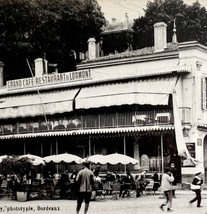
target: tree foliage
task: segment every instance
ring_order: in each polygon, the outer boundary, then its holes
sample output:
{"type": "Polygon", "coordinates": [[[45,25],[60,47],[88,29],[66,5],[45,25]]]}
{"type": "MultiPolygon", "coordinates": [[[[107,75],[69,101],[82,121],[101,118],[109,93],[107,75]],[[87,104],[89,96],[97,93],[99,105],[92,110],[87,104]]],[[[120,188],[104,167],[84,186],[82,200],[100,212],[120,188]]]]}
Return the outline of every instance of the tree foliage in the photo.
{"type": "Polygon", "coordinates": [[[5,78],[6,80],[31,76],[25,60],[28,58],[31,63],[36,58],[42,57],[46,54],[46,59],[51,63],[58,63],[60,72],[66,72],[75,69],[76,60],[74,58],[74,53],[76,53],[78,58],[78,52],[87,50],[87,40],[91,37],[95,37],[98,39],[102,28],[105,23],[105,19],[96,0],[12,0],[0,0],[0,60],[4,62],[5,66],[5,78]]]}
{"type": "Polygon", "coordinates": [[[16,190],[21,191],[25,191],[26,189],[26,184],[24,181],[24,176],[26,176],[31,169],[31,162],[29,158],[21,158],[20,160],[18,156],[9,156],[5,158],[4,158],[0,164],[0,173],[5,176],[10,175],[15,176],[13,175],[17,176],[18,180],[18,181],[16,184],[16,190]]]}
{"type": "Polygon", "coordinates": [[[145,15],[135,20],[133,28],[136,34],[133,46],[136,48],[140,48],[148,46],[152,46],[154,43],[154,32],[153,25],[157,22],[164,22],[167,24],[168,28],[167,34],[168,42],[172,42],[173,28],[174,19],[176,24],[178,42],[188,41],[192,40],[196,40],[203,44],[207,43],[207,13],[205,7],[202,7],[200,3],[196,2],[191,5],[184,4],[183,0],[155,0],[152,2],[148,2],[145,12],[145,15]]]}

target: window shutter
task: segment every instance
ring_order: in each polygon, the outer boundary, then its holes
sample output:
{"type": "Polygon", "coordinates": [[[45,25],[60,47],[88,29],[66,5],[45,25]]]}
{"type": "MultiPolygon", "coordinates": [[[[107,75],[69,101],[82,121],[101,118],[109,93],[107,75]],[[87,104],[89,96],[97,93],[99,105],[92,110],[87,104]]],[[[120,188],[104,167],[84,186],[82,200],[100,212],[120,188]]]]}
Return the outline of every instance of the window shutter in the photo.
{"type": "Polygon", "coordinates": [[[201,87],[202,87],[201,90],[201,105],[203,106],[201,106],[203,110],[206,109],[206,103],[207,105],[206,100],[206,77],[204,77],[202,78],[201,87]]]}

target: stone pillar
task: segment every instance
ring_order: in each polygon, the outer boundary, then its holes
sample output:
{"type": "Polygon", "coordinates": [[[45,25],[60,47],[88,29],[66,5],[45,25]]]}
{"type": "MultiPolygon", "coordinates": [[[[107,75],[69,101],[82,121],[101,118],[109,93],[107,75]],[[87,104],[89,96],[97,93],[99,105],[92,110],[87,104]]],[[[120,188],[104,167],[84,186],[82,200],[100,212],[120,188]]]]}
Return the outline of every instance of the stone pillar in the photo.
{"type": "Polygon", "coordinates": [[[2,62],[0,62],[0,87],[3,87],[4,86],[4,82],[3,71],[4,63],[2,62]]]}
{"type": "Polygon", "coordinates": [[[94,38],[90,38],[88,41],[88,56],[89,60],[95,59],[96,57],[96,40],[94,38]]]}
{"type": "Polygon", "coordinates": [[[160,23],[155,23],[154,26],[154,44],[155,52],[159,52],[164,51],[164,50],[167,46],[167,29],[166,31],[167,25],[163,22],[158,22],[160,23]]]}
{"type": "Polygon", "coordinates": [[[133,146],[134,144],[134,158],[138,160],[138,164],[134,165],[134,169],[137,170],[140,168],[140,156],[139,145],[138,138],[135,138],[134,141],[133,146]]]}

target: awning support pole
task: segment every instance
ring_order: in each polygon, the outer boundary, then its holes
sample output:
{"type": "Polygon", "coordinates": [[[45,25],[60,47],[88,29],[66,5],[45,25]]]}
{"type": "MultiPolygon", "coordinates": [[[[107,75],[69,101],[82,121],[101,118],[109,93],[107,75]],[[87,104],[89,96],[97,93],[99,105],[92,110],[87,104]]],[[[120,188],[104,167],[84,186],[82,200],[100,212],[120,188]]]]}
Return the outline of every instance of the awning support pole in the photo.
{"type": "Polygon", "coordinates": [[[43,146],[42,141],[40,145],[41,149],[40,147],[41,151],[41,157],[43,157],[43,146]]]}
{"type": "Polygon", "coordinates": [[[89,153],[88,153],[90,157],[91,155],[91,137],[89,135],[89,153]]]}
{"type": "MultiPolygon", "coordinates": [[[[124,134],[124,155],[126,155],[126,136],[124,134]]],[[[124,172],[126,175],[126,165],[124,165],[124,172]]]]}
{"type": "Polygon", "coordinates": [[[26,154],[26,145],[24,141],[23,146],[24,154],[26,154]]]}
{"type": "Polygon", "coordinates": [[[56,156],[58,153],[58,139],[56,137],[56,156]]]}
{"type": "Polygon", "coordinates": [[[161,132],[161,157],[162,167],[161,165],[162,169],[161,167],[162,173],[163,175],[164,172],[164,157],[163,153],[164,155],[163,148],[163,135],[161,132]]]}
{"type": "MultiPolygon", "coordinates": [[[[56,145],[55,143],[56,148],[55,146],[56,151],[56,155],[58,155],[58,138],[56,138],[56,143],[55,141],[56,145]]],[[[56,165],[57,173],[58,175],[58,172],[59,164],[56,165]]]]}
{"type": "Polygon", "coordinates": [[[52,142],[50,142],[50,155],[52,155],[53,154],[52,149],[52,142]]]}

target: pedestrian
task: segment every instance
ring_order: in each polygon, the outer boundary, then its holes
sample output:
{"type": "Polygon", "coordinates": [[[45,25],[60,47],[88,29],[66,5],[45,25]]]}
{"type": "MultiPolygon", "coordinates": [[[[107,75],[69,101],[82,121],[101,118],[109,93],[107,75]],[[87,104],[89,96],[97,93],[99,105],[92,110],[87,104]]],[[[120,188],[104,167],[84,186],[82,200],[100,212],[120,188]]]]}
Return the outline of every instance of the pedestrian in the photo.
{"type": "Polygon", "coordinates": [[[175,163],[171,163],[170,166],[172,174],[173,174],[174,180],[172,183],[172,195],[175,199],[176,198],[175,193],[176,188],[178,181],[178,177],[177,168],[175,167],[175,163]]]}
{"type": "Polygon", "coordinates": [[[171,170],[168,166],[168,168],[165,168],[164,173],[162,177],[161,184],[161,188],[166,198],[166,202],[160,206],[160,208],[163,212],[164,210],[164,206],[167,206],[167,211],[174,211],[170,208],[172,208],[172,183],[174,180],[174,178],[171,172],[171,170]]]}
{"type": "Polygon", "coordinates": [[[194,199],[190,200],[189,204],[190,203],[191,204],[195,202],[196,200],[197,202],[197,207],[202,207],[201,204],[201,185],[203,184],[203,180],[201,176],[202,172],[197,172],[199,173],[196,173],[191,185],[191,190],[195,192],[196,196],[194,199]]]}
{"type": "Polygon", "coordinates": [[[84,168],[78,172],[76,179],[76,180],[78,187],[77,204],[76,210],[76,214],[79,214],[80,208],[81,210],[81,206],[84,200],[85,203],[84,214],[86,214],[88,210],[91,197],[92,193],[92,187],[94,184],[94,176],[93,172],[89,169],[90,165],[90,164],[87,160],[82,164],[84,164],[84,168]]]}

